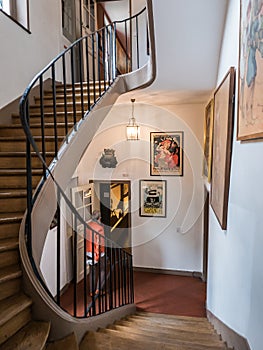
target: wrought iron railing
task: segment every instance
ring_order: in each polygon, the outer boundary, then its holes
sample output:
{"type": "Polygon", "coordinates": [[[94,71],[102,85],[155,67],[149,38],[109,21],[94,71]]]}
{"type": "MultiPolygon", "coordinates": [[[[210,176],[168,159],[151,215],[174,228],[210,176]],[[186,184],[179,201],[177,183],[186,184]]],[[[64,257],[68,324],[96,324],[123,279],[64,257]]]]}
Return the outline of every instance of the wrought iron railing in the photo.
{"type": "MultiPolygon", "coordinates": [[[[77,133],[80,121],[87,118],[89,114],[115,80],[117,76],[141,67],[139,39],[136,39],[135,46],[131,41],[130,36],[140,38],[138,22],[145,16],[145,9],[138,14],[126,20],[114,22],[96,32],[77,40],[54,59],[34,78],[25,91],[20,102],[20,112],[21,122],[26,135],[27,166],[27,215],[25,227],[25,235],[28,255],[35,273],[45,289],[52,296],[43,279],[35,262],[32,251],[32,212],[37,199],[47,179],[51,178],[55,185],[57,193],[57,266],[56,291],[54,299],[63,309],[60,280],[61,268],[60,256],[61,248],[61,231],[60,214],[61,198],[65,202],[72,215],[72,223],[73,237],[77,238],[79,226],[82,226],[84,237],[89,226],[76,210],[53,175],[54,168],[60,153],[61,145],[64,149],[70,141],[72,135],[77,133]],[[34,153],[40,160],[40,166],[42,170],[42,179],[36,186],[33,158],[34,153]],[[119,40],[119,25],[124,29],[124,40],[119,40]]],[[[88,292],[86,276],[84,279],[81,293],[83,301],[83,312],[79,315],[77,303],[79,290],[76,275],[78,254],[75,241],[74,248],[74,259],[73,263],[74,277],[72,282],[73,290],[73,309],[72,314],[77,317],[84,317],[97,314],[125,304],[133,302],[132,256],[107,237],[101,237],[98,232],[92,230],[93,237],[105,241],[107,259],[104,259],[106,273],[104,283],[107,292],[106,296],[101,294],[93,295],[91,299],[87,299],[88,292]]],[[[86,247],[83,254],[84,266],[84,277],[87,273],[86,258],[86,247]]],[[[98,262],[98,270],[102,268],[102,262],[98,262]]],[[[147,40],[145,40],[145,53],[147,49],[147,40]]],[[[148,27],[146,22],[144,28],[148,27]]]]}

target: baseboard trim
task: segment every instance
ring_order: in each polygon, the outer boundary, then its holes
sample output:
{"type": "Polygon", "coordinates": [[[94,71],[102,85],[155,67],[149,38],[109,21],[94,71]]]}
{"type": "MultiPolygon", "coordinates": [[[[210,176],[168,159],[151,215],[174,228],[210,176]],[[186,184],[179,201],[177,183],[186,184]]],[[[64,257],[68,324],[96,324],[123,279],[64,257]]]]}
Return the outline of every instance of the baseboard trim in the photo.
{"type": "Polygon", "coordinates": [[[202,279],[202,272],[192,271],[175,270],[167,269],[153,268],[137,267],[133,267],[133,270],[139,272],[155,273],[162,274],[166,274],[180,276],[193,277],[202,279]]]}
{"type": "Polygon", "coordinates": [[[237,333],[227,326],[212,313],[211,311],[207,310],[207,317],[210,322],[221,336],[224,341],[226,342],[228,347],[233,348],[236,350],[251,350],[251,349],[248,343],[247,339],[237,333]]]}

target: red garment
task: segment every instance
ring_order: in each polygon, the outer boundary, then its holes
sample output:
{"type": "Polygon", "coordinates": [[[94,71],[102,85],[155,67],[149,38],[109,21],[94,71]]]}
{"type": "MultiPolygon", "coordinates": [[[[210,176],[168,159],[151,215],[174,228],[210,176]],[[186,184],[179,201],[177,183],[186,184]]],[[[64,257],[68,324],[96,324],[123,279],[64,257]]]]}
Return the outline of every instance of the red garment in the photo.
{"type": "Polygon", "coordinates": [[[87,223],[90,228],[91,226],[91,229],[87,228],[86,235],[86,250],[87,254],[88,252],[92,253],[92,240],[94,234],[94,261],[98,263],[99,257],[100,255],[104,254],[105,250],[105,249],[104,228],[102,224],[96,221],[91,221],[87,223]],[[92,229],[96,232],[92,233],[92,229]],[[96,233],[97,231],[100,235],[96,233]]]}

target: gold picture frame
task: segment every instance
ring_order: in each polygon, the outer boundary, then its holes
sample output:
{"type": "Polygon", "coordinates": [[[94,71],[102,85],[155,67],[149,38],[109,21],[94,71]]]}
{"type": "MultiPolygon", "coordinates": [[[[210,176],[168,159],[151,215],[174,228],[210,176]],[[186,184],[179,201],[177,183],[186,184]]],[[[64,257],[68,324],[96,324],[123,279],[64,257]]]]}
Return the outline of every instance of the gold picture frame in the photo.
{"type": "Polygon", "coordinates": [[[231,67],[221,83],[214,93],[214,110],[213,115],[214,115],[213,138],[212,168],[211,189],[211,206],[223,230],[227,229],[227,214],[228,206],[229,186],[230,178],[231,158],[233,134],[234,110],[235,84],[235,68],[231,67]]]}
{"type": "Polygon", "coordinates": [[[207,180],[210,184],[211,180],[211,173],[212,157],[212,153],[213,131],[213,108],[214,102],[213,98],[212,98],[207,105],[205,109],[204,126],[204,144],[203,148],[204,152],[203,165],[203,174],[207,179],[207,180]]]}
{"type": "Polygon", "coordinates": [[[240,0],[240,34],[239,39],[240,43],[239,48],[239,67],[238,90],[238,112],[237,135],[237,140],[246,140],[262,138],[263,136],[263,102],[262,98],[263,80],[263,49],[262,26],[261,24],[263,20],[262,8],[262,3],[255,0],[240,0]]]}

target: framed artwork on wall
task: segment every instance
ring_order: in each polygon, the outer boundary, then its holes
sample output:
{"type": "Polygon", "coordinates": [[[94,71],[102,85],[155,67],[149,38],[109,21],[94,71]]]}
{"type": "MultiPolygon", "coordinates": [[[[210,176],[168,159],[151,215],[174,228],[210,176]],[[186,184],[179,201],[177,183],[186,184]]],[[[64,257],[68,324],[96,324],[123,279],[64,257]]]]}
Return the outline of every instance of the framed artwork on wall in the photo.
{"type": "Polygon", "coordinates": [[[220,224],[222,229],[227,229],[227,219],[228,199],[230,175],[231,159],[233,132],[234,108],[235,78],[235,68],[231,67],[221,83],[214,93],[214,110],[213,147],[212,174],[211,185],[211,205],[220,224]]]}
{"type": "Polygon", "coordinates": [[[263,43],[262,28],[263,18],[262,1],[254,0],[241,0],[240,5],[240,46],[239,58],[238,101],[238,114],[237,137],[238,140],[245,140],[261,138],[263,137],[263,101],[262,97],[263,77],[263,43]]]}
{"type": "Polygon", "coordinates": [[[150,175],[159,175],[161,176],[166,175],[183,176],[183,131],[176,131],[174,132],[150,132],[150,153],[151,157],[150,164],[150,175]]]}
{"type": "Polygon", "coordinates": [[[140,216],[157,217],[166,217],[166,180],[140,180],[140,210],[139,212],[140,216]]]}
{"type": "Polygon", "coordinates": [[[207,177],[209,183],[211,180],[211,171],[212,153],[213,123],[213,99],[211,99],[207,105],[205,109],[204,128],[204,148],[203,169],[203,174],[206,178],[207,177]]]}

